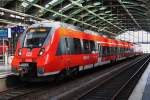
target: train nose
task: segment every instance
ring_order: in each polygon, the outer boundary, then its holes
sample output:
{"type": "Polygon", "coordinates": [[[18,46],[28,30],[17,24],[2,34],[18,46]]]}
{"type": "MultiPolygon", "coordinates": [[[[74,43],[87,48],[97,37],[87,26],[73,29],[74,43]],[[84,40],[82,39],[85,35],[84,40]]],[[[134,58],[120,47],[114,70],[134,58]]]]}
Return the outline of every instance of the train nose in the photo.
{"type": "Polygon", "coordinates": [[[20,76],[22,77],[26,74],[28,74],[28,69],[26,68],[20,68],[19,71],[20,76]]]}
{"type": "Polygon", "coordinates": [[[37,76],[37,72],[36,63],[21,63],[19,67],[19,73],[21,77],[25,76],[29,76],[36,77],[37,76]]]}
{"type": "Polygon", "coordinates": [[[19,71],[20,75],[20,76],[24,77],[23,76],[29,72],[29,65],[27,63],[24,63],[20,64],[20,67],[18,71],[19,71]]]}

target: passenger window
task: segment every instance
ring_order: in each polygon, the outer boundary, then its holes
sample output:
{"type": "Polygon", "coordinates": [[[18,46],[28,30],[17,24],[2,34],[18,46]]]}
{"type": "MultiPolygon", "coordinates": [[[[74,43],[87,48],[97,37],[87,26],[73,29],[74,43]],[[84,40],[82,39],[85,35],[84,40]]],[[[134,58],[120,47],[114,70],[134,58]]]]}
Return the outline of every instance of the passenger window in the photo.
{"type": "Polygon", "coordinates": [[[106,46],[103,46],[102,49],[102,55],[104,58],[107,54],[107,50],[106,46]]]}
{"type": "Polygon", "coordinates": [[[90,47],[91,53],[95,53],[96,52],[95,43],[94,41],[90,41],[90,47]]]}
{"type": "Polygon", "coordinates": [[[82,52],[80,39],[76,38],[73,38],[74,50],[75,50],[74,53],[77,54],[81,54],[82,52]]]}
{"type": "Polygon", "coordinates": [[[56,54],[56,55],[60,56],[59,55],[67,54],[67,50],[66,49],[68,48],[66,42],[67,44],[67,39],[65,38],[61,38],[58,44],[58,46],[56,54]]]}
{"type": "Polygon", "coordinates": [[[83,43],[84,53],[86,54],[90,53],[90,48],[89,41],[84,39],[83,38],[83,43]]]}
{"type": "Polygon", "coordinates": [[[102,56],[102,45],[101,47],[99,43],[98,46],[99,57],[102,56]]]}

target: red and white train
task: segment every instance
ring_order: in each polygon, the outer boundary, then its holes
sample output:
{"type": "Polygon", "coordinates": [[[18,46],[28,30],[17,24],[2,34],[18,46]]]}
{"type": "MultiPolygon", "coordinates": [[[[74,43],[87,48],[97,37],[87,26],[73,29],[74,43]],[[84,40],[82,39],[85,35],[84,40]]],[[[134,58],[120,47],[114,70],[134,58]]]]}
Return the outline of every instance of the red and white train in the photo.
{"type": "Polygon", "coordinates": [[[61,73],[65,74],[68,73],[72,73],[76,72],[101,65],[105,63],[107,63],[115,61],[135,55],[134,50],[134,45],[133,43],[116,40],[96,35],[84,32],[79,28],[72,25],[59,22],[52,22],[50,23],[44,23],[34,24],[27,29],[23,34],[19,40],[17,46],[14,58],[13,59],[11,66],[12,66],[12,71],[15,75],[19,75],[22,77],[28,77],[37,78],[45,76],[52,76],[57,75],[61,73]]]}

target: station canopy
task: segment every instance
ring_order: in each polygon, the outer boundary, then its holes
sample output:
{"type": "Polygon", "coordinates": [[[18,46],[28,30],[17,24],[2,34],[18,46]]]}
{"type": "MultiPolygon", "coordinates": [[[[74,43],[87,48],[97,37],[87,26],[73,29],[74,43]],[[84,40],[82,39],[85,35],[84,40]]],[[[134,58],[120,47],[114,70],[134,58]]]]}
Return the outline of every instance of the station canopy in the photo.
{"type": "Polygon", "coordinates": [[[127,31],[131,31],[144,30],[150,32],[150,0],[0,0],[0,23],[1,25],[12,24],[29,25],[34,23],[37,21],[59,21],[75,25],[76,26],[80,26],[81,28],[88,29],[99,32],[100,35],[104,34],[110,36],[114,36],[118,35],[127,31]]]}

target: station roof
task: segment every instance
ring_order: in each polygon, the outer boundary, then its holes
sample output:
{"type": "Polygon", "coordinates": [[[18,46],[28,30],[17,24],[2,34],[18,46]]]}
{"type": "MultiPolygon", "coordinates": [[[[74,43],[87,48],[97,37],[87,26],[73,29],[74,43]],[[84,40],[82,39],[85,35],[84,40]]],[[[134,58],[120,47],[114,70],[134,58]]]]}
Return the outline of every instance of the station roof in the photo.
{"type": "Polygon", "coordinates": [[[31,24],[37,21],[45,20],[49,20],[60,21],[78,26],[85,28],[83,29],[88,29],[93,30],[105,35],[114,36],[118,35],[127,31],[144,30],[150,32],[150,0],[0,0],[0,20],[1,24],[31,24]]]}

